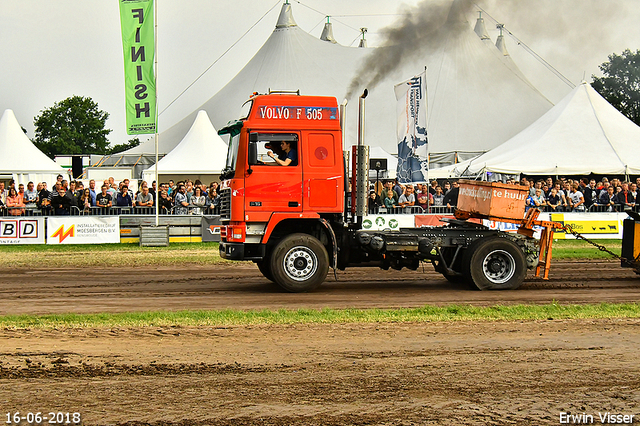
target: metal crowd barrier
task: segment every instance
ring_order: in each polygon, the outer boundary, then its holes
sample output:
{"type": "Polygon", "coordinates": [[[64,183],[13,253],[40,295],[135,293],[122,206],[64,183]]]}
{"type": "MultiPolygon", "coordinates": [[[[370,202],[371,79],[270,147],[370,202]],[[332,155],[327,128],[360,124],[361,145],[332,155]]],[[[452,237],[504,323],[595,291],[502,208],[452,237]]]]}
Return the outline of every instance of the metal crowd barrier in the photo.
{"type": "MultiPolygon", "coordinates": [[[[116,206],[112,207],[105,207],[95,206],[88,209],[81,209],[75,206],[71,206],[69,210],[65,209],[56,213],[56,209],[51,208],[23,207],[8,207],[4,206],[0,208],[0,217],[31,216],[81,216],[98,215],[102,216],[115,215],[119,216],[124,215],[155,215],[156,211],[156,207],[120,207],[116,206]]],[[[209,215],[219,215],[220,210],[219,205],[212,209],[202,207],[190,206],[186,208],[187,215],[196,215],[200,216],[209,215]]],[[[161,215],[185,215],[176,213],[174,206],[169,210],[162,208],[160,212],[161,215]]]]}
{"type": "MultiPolygon", "coordinates": [[[[71,206],[70,210],[57,213],[53,208],[39,208],[35,206],[15,207],[1,206],[0,211],[0,217],[29,216],[46,216],[67,215],[74,216],[97,215],[105,216],[112,215],[155,215],[156,207],[102,207],[96,206],[89,209],[81,209],[75,206],[71,206]]],[[[443,206],[431,206],[426,210],[419,206],[389,208],[381,207],[374,209],[369,209],[369,214],[453,214],[454,208],[443,206]]],[[[196,215],[200,216],[207,215],[220,215],[219,205],[212,209],[194,206],[188,206],[185,213],[177,213],[175,206],[168,210],[163,208],[159,214],[164,215],[196,215]]],[[[640,211],[640,204],[631,208],[626,208],[621,205],[610,206],[602,205],[593,205],[586,209],[578,212],[600,213],[621,212],[629,210],[640,211]]],[[[573,212],[573,210],[565,206],[559,206],[555,211],[546,206],[538,207],[542,212],[553,213],[573,212]]]]}
{"type": "Polygon", "coordinates": [[[440,206],[430,206],[429,209],[429,213],[436,214],[453,214],[454,212],[454,207],[440,206]]]}

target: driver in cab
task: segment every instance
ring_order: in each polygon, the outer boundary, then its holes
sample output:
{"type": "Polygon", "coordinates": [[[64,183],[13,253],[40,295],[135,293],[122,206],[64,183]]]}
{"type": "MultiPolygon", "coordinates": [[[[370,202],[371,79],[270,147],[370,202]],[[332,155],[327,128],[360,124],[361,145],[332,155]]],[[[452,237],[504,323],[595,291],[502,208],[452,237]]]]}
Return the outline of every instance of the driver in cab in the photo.
{"type": "Polygon", "coordinates": [[[285,141],[281,141],[280,146],[282,151],[282,155],[277,155],[272,151],[270,151],[266,154],[270,157],[280,166],[297,166],[298,162],[297,157],[297,153],[296,149],[291,147],[291,142],[285,141]]]}

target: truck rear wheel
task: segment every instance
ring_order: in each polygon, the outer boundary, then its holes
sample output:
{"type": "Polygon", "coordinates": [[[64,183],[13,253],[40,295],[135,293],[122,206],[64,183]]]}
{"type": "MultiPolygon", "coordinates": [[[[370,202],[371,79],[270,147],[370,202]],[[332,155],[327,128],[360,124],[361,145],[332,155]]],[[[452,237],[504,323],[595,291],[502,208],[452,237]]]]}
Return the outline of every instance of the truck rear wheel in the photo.
{"type": "Polygon", "coordinates": [[[329,266],[329,259],[326,249],[318,239],[306,234],[294,234],[285,238],[276,246],[271,255],[270,268],[274,281],[288,292],[304,292],[313,290],[325,280],[329,266]]]}
{"type": "Polygon", "coordinates": [[[469,280],[480,290],[497,290],[516,289],[521,286],[526,275],[526,260],[523,252],[517,244],[507,238],[483,238],[473,243],[467,250],[464,263],[468,262],[469,267],[467,271],[469,280]]]}

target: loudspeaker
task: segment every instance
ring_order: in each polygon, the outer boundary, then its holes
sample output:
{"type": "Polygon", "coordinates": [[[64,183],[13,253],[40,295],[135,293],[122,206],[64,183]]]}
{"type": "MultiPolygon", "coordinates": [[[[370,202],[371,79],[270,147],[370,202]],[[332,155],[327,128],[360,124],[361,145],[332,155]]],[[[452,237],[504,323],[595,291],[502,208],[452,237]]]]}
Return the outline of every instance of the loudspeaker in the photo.
{"type": "Polygon", "coordinates": [[[371,158],[369,164],[369,169],[372,170],[376,170],[380,171],[381,170],[387,170],[387,159],[377,159],[371,158]]]}
{"type": "Polygon", "coordinates": [[[79,177],[82,175],[83,171],[83,158],[79,156],[73,156],[72,159],[72,174],[74,179],[79,177]]]}

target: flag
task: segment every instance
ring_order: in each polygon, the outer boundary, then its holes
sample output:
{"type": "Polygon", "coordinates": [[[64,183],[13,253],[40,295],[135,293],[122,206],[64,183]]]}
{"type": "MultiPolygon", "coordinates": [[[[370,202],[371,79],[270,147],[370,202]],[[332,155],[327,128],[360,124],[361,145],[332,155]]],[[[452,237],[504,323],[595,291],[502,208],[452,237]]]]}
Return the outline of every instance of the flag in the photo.
{"type": "Polygon", "coordinates": [[[397,121],[398,155],[397,177],[400,183],[425,182],[427,178],[428,168],[427,109],[426,70],[422,73],[394,86],[397,103],[397,121]]]}
{"type": "Polygon", "coordinates": [[[153,0],[119,0],[124,60],[126,115],[127,133],[131,135],[156,133],[157,129],[155,76],[154,71],[155,39],[154,28],[154,11],[153,0]]]}

